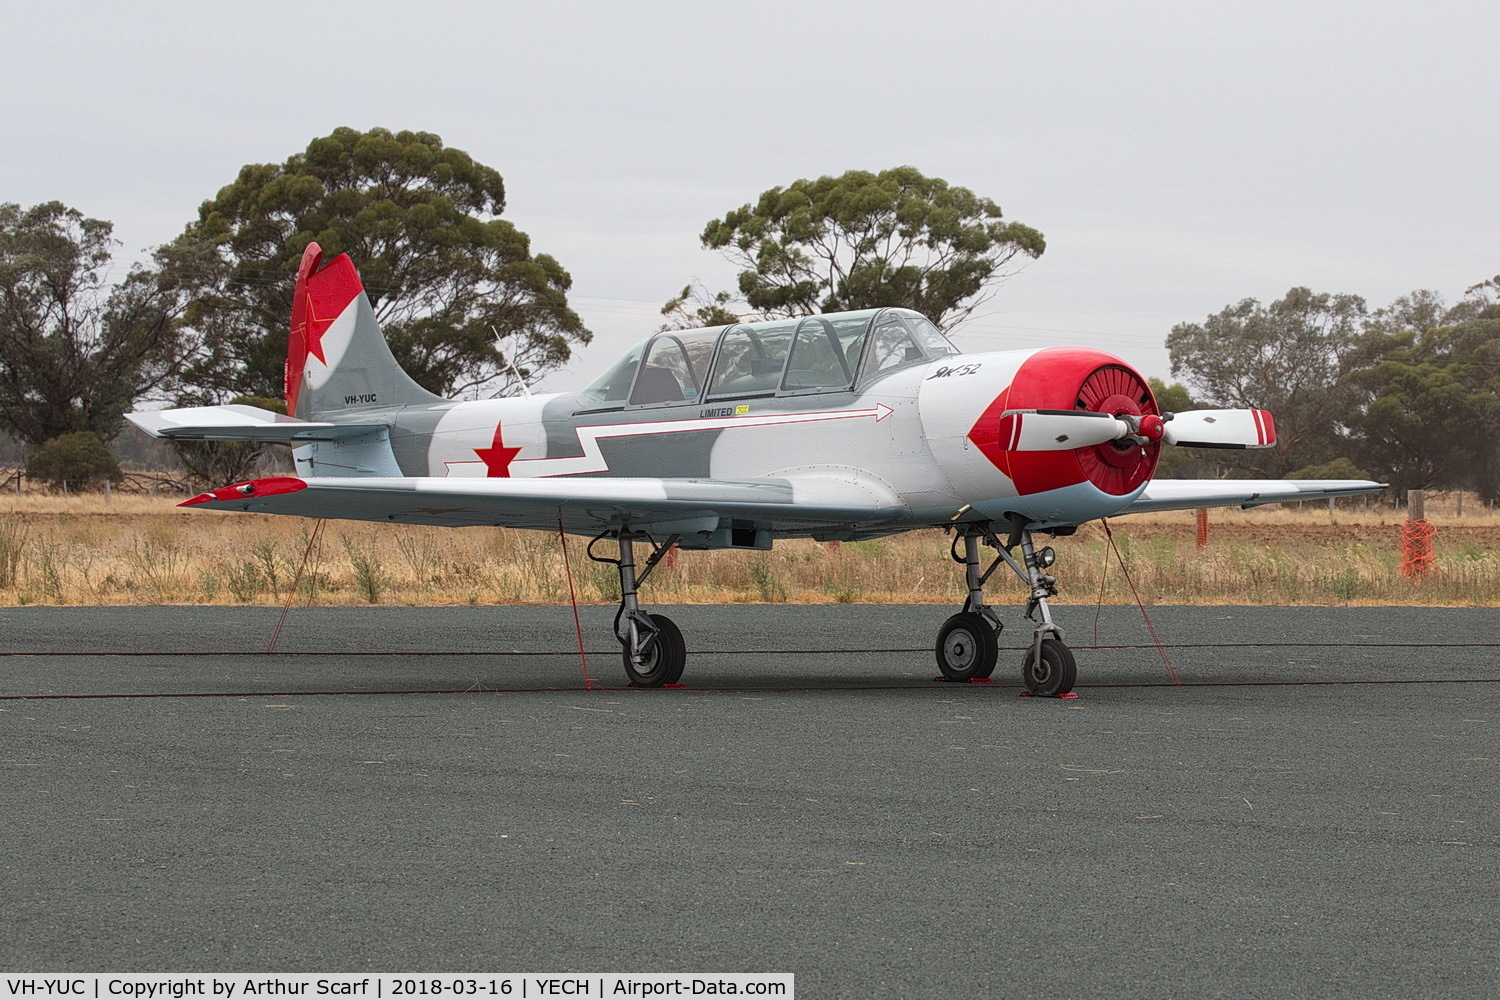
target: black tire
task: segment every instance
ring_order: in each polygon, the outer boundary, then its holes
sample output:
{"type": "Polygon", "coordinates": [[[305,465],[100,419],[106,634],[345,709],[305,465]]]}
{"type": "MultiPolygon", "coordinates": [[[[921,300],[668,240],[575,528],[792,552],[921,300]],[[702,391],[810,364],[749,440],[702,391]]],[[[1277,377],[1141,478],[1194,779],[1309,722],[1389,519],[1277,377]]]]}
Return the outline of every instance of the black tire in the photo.
{"type": "Polygon", "coordinates": [[[684,670],[686,657],[685,641],[679,629],[671,619],[659,614],[647,614],[658,631],[643,664],[639,665],[633,664],[628,647],[622,650],[625,670],[636,687],[657,687],[678,682],[684,670]]]}
{"type": "Polygon", "coordinates": [[[998,656],[998,642],[994,626],[984,615],[976,612],[963,612],[952,616],[945,621],[938,634],[935,649],[937,664],[944,678],[951,681],[965,681],[990,677],[995,667],[998,656]]]}
{"type": "Polygon", "coordinates": [[[1071,692],[1076,680],[1076,662],[1070,649],[1060,640],[1045,637],[1041,642],[1039,662],[1034,662],[1033,648],[1028,646],[1023,663],[1022,678],[1027,689],[1033,696],[1056,697],[1071,692]]]}

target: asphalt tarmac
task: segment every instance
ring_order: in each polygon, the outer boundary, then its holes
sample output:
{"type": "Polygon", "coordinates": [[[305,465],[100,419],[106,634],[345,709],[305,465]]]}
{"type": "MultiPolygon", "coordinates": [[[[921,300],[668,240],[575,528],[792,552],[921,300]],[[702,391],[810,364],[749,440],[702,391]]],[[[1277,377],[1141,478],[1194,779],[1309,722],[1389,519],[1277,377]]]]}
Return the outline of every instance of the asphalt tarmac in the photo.
{"type": "MultiPolygon", "coordinates": [[[[1080,665],[1077,700],[1018,698],[1020,648],[1005,649],[992,685],[937,684],[930,645],[948,608],[880,606],[665,608],[685,631],[690,655],[683,690],[626,690],[606,608],[583,611],[591,675],[608,690],[585,690],[569,608],[296,609],[268,657],[277,611],[233,608],[0,609],[0,967],[7,971],[792,971],[801,997],[1492,997],[1500,994],[1500,880],[1495,822],[1500,818],[1500,609],[1154,608],[1151,617],[1182,682],[1174,686],[1135,608],[1095,608],[1059,607],[1080,665]]],[[[1001,643],[1024,644],[1017,620],[1001,643]]]]}

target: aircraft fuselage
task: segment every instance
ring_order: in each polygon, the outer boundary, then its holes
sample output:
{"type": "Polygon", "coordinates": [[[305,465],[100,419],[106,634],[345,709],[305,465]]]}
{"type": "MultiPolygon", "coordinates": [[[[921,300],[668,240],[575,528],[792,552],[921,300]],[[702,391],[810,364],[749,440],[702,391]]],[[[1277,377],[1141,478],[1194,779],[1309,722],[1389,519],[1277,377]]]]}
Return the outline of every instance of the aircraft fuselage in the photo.
{"type": "MultiPolygon", "coordinates": [[[[1040,400],[1040,405],[1072,406],[1079,381],[1094,370],[1124,363],[1098,351],[1021,350],[970,355],[948,355],[879,375],[854,390],[737,396],[646,405],[602,405],[582,392],[401,407],[374,412],[368,405],[350,405],[349,421],[388,420],[390,451],[401,475],[444,478],[549,478],[570,476],[734,481],[777,478],[816,491],[816,483],[833,479],[867,493],[871,503],[908,511],[911,520],[941,520],[966,504],[992,518],[1002,518],[1013,510],[1028,517],[1037,526],[1071,524],[1108,515],[1129,504],[1148,476],[1138,476],[1123,492],[1112,492],[1091,481],[1083,469],[1050,472],[1051,482],[1027,482],[1028,470],[1008,467],[1005,449],[987,447],[984,440],[986,413],[1038,403],[1034,397],[1054,395],[1059,386],[1027,384],[1027,371],[1049,361],[1075,375],[1070,387],[1060,387],[1067,398],[1040,400]]],[[[360,466],[357,442],[317,442],[296,449],[298,474],[315,475],[390,474],[392,470],[360,466]]],[[[340,422],[342,415],[325,413],[323,419],[340,422]]]]}

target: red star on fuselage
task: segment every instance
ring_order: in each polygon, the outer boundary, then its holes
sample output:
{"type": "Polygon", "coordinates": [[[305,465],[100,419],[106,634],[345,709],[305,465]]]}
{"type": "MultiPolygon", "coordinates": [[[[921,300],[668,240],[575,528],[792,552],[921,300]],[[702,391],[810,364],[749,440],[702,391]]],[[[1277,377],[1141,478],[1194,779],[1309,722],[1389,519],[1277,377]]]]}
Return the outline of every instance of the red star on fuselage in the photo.
{"type": "Polygon", "coordinates": [[[510,464],[521,449],[520,447],[506,447],[503,442],[502,422],[497,422],[492,445],[488,448],[472,449],[487,468],[486,478],[510,478],[510,464]]]}

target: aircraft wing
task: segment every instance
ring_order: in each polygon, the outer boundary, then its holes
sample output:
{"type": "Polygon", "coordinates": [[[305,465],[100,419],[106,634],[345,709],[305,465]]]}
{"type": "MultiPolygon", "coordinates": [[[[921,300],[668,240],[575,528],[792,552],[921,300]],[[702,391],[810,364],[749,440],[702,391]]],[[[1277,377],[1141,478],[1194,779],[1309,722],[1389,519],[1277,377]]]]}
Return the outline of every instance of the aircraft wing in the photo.
{"type": "Polygon", "coordinates": [[[1141,494],[1121,514],[1220,506],[1237,506],[1248,508],[1270,503],[1312,500],[1379,492],[1387,488],[1387,484],[1355,480],[1181,480],[1157,479],[1149,482],[1141,494]]]}
{"type": "Polygon", "coordinates": [[[471,479],[424,477],[381,478],[275,477],[227,486],[184,502],[182,506],[331,518],[457,526],[483,525],[555,530],[560,524],[571,533],[594,534],[624,524],[659,535],[709,533],[738,519],[753,520],[757,526],[788,534],[871,529],[880,535],[911,519],[910,511],[858,484],[832,479],[769,479],[738,481],[584,477],[471,479]]]}

